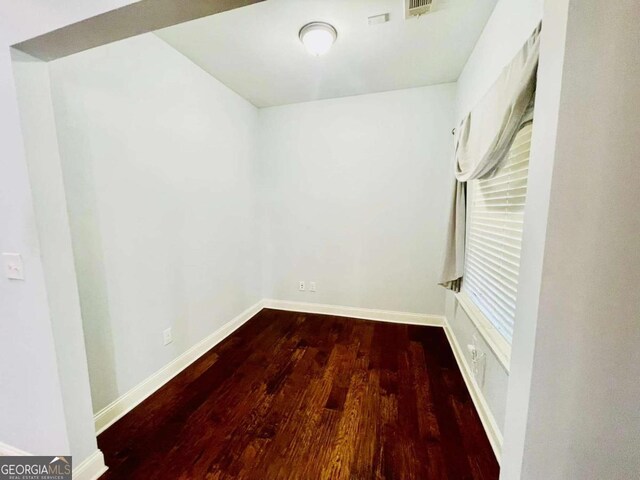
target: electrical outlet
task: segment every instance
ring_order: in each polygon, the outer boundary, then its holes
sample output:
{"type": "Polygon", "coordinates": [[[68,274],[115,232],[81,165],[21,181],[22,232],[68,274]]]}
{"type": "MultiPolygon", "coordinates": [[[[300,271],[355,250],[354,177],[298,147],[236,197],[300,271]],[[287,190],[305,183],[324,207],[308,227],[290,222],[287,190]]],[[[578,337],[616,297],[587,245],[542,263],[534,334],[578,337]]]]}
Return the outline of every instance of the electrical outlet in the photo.
{"type": "Polygon", "coordinates": [[[163,341],[165,346],[171,343],[172,343],[172,329],[170,328],[163,330],[163,341]]]}
{"type": "Polygon", "coordinates": [[[25,279],[24,275],[24,271],[22,259],[20,254],[16,253],[1,253],[4,259],[5,267],[5,274],[8,279],[21,280],[25,279]]]}
{"type": "Polygon", "coordinates": [[[299,281],[299,291],[305,291],[305,282],[303,281],[299,281]]]}
{"type": "Polygon", "coordinates": [[[468,343],[467,348],[470,354],[471,360],[472,362],[476,362],[478,358],[478,351],[474,344],[469,344],[468,343]]]}
{"type": "Polygon", "coordinates": [[[471,360],[471,369],[472,373],[476,380],[481,389],[484,385],[485,374],[486,364],[486,356],[484,352],[477,347],[478,343],[478,339],[477,334],[473,334],[473,343],[466,346],[470,354],[471,360]]]}
{"type": "Polygon", "coordinates": [[[316,292],[316,283],[314,282],[310,282],[309,285],[309,291],[312,292],[316,292]]]}

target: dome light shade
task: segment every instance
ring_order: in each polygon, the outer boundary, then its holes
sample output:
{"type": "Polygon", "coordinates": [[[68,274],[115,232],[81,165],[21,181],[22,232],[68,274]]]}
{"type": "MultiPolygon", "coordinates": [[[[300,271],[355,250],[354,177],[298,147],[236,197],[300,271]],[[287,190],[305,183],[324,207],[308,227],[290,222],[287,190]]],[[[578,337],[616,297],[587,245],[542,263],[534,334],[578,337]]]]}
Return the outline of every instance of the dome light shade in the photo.
{"type": "Polygon", "coordinates": [[[305,25],[300,29],[299,36],[300,39],[309,53],[315,56],[319,56],[327,53],[337,38],[337,30],[331,25],[324,22],[312,22],[305,25]]]}

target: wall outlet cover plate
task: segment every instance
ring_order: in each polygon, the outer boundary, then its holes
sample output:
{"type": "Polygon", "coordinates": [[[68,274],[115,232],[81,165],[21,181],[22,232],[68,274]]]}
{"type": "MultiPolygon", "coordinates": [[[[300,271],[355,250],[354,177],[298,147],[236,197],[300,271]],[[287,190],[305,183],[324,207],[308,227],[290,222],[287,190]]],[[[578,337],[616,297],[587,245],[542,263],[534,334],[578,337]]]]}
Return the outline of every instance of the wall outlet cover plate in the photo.
{"type": "Polygon", "coordinates": [[[3,253],[2,255],[5,267],[5,274],[8,279],[19,280],[24,280],[24,271],[22,259],[20,254],[16,253],[3,253]]]}

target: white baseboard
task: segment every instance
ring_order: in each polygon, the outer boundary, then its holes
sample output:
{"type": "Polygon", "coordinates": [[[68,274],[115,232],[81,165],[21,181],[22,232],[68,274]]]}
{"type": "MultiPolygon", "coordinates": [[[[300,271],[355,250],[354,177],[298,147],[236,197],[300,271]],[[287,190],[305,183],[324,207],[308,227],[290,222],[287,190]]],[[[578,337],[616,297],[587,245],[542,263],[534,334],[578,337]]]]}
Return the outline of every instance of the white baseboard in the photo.
{"type": "MultiPolygon", "coordinates": [[[[474,378],[464,355],[444,316],[341,306],[268,299],[264,299],[249,308],[141,383],[97,413],[94,418],[97,435],[101,433],[205,353],[258,313],[263,308],[268,308],[306,313],[324,314],[370,320],[426,326],[443,327],[465,382],[497,459],[500,463],[502,435],[481,391],[474,378]]],[[[2,444],[0,444],[0,454],[2,454],[2,444]]],[[[93,477],[81,477],[89,479],[93,477]]]]}
{"type": "Polygon", "coordinates": [[[98,435],[138,405],[192,363],[255,315],[263,308],[263,300],[244,311],[210,335],[139,384],[98,412],[94,416],[95,429],[98,435]]]}
{"type": "MultiPolygon", "coordinates": [[[[104,457],[101,451],[98,449],[77,466],[73,469],[72,476],[74,480],[96,480],[107,471],[107,468],[104,461],[104,457]]],[[[32,454],[24,451],[2,442],[0,442],[0,456],[32,456],[32,454]]]]}
{"type": "Polygon", "coordinates": [[[498,462],[501,463],[501,453],[503,437],[483,394],[474,377],[470,366],[451,328],[445,318],[444,330],[448,339],[460,370],[486,433],[498,462]]]}
{"type": "Polygon", "coordinates": [[[139,384],[95,414],[94,419],[96,433],[100,434],[106,429],[138,405],[184,369],[250,319],[263,308],[269,308],[310,313],[325,314],[371,320],[410,324],[442,327],[445,321],[443,316],[340,306],[264,299],[246,310],[209,336],[139,384]]]}
{"type": "Polygon", "coordinates": [[[0,456],[31,456],[32,454],[2,442],[0,442],[0,456]]]}
{"type": "Polygon", "coordinates": [[[369,309],[288,301],[266,299],[262,302],[264,307],[282,310],[332,315],[371,320],[427,326],[443,327],[470,395],[475,406],[496,457],[499,463],[501,457],[502,435],[500,431],[483,394],[471,372],[470,367],[457,341],[444,316],[369,309]]]}
{"type": "Polygon", "coordinates": [[[108,470],[107,466],[105,464],[102,452],[98,449],[86,459],[73,469],[72,476],[74,480],[96,480],[108,470]]]}
{"type": "Polygon", "coordinates": [[[444,326],[445,320],[443,316],[439,315],[422,314],[394,311],[381,310],[331,305],[266,299],[263,302],[263,307],[282,310],[299,312],[331,315],[378,321],[427,326],[444,326]]]}

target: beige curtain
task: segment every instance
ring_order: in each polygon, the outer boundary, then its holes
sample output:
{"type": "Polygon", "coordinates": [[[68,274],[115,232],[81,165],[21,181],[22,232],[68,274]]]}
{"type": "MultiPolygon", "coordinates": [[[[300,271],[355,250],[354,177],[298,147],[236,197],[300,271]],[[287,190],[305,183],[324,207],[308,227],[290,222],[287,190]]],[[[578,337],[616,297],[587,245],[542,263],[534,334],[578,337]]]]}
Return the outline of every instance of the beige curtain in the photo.
{"type": "Polygon", "coordinates": [[[514,59],[505,68],[498,79],[476,107],[469,113],[456,130],[455,171],[455,185],[449,223],[444,266],[439,284],[451,290],[459,291],[464,270],[465,239],[466,233],[466,181],[490,177],[506,156],[517,132],[534,97],[539,53],[540,27],[539,25],[514,59]]]}

